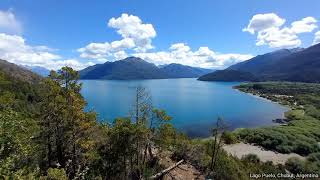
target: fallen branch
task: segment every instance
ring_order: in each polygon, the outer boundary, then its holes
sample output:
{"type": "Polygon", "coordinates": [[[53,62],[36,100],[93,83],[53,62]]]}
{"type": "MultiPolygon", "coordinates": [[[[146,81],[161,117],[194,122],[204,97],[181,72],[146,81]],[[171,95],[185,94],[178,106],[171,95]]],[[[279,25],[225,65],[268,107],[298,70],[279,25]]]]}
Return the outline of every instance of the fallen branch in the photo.
{"type": "Polygon", "coordinates": [[[180,166],[178,166],[178,168],[184,171],[188,171],[188,169],[186,169],[180,166]]]}
{"type": "Polygon", "coordinates": [[[169,167],[170,168],[165,169],[158,173],[150,177],[149,179],[157,179],[161,177],[165,174],[167,173],[178,166],[183,162],[184,162],[184,160],[180,160],[180,161],[169,167]]]}

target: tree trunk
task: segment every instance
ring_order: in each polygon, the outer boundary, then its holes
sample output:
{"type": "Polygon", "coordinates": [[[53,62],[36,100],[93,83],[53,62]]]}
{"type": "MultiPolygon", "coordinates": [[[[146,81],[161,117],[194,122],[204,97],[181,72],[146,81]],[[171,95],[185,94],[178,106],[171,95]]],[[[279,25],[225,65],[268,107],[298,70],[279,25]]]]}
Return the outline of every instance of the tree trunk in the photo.
{"type": "Polygon", "coordinates": [[[158,179],[170,171],[178,166],[182,163],[184,162],[184,160],[180,160],[180,161],[169,167],[170,168],[165,169],[158,173],[148,178],[151,179],[158,179]]]}
{"type": "Polygon", "coordinates": [[[213,168],[215,168],[217,160],[219,155],[219,151],[221,147],[220,147],[222,140],[221,136],[220,138],[217,146],[217,149],[215,155],[213,166],[213,168]]]}
{"type": "Polygon", "coordinates": [[[214,142],[212,152],[211,161],[210,166],[210,170],[213,170],[213,166],[215,154],[216,148],[217,135],[217,131],[213,132],[215,133],[214,136],[214,142]]]}

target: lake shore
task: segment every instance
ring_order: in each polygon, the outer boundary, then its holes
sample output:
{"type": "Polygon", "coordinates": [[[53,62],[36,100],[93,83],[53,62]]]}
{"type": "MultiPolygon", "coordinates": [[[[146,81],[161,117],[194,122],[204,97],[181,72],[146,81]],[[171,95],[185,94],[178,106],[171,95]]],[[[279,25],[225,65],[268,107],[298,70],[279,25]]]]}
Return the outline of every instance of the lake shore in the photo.
{"type": "Polygon", "coordinates": [[[319,97],[319,84],[292,83],[288,82],[261,82],[257,83],[247,83],[236,86],[235,88],[243,92],[271,100],[272,101],[291,108],[285,113],[284,126],[279,126],[256,128],[245,128],[238,131],[234,132],[239,138],[241,141],[252,144],[264,147],[266,149],[284,154],[295,153],[304,156],[320,151],[319,143],[320,139],[319,140],[320,135],[318,131],[319,125],[319,105],[318,101],[319,97]]]}
{"type": "Polygon", "coordinates": [[[232,144],[223,146],[223,148],[227,153],[240,159],[246,155],[251,154],[256,154],[262,162],[265,162],[270,161],[274,163],[272,164],[280,164],[284,165],[287,160],[294,157],[298,158],[305,161],[305,157],[302,156],[295,153],[284,154],[264,149],[263,147],[245,143],[241,142],[240,143],[232,144]]]}
{"type": "MultiPolygon", "coordinates": [[[[268,102],[274,103],[279,105],[284,106],[288,108],[288,111],[292,109],[292,107],[291,106],[280,101],[275,101],[267,97],[266,97],[261,94],[250,92],[243,91],[237,88],[237,86],[233,86],[233,90],[234,89],[242,93],[244,93],[248,95],[256,98],[261,99],[268,102]]],[[[276,93],[274,96],[282,96],[279,94],[277,95],[276,93]]]]}

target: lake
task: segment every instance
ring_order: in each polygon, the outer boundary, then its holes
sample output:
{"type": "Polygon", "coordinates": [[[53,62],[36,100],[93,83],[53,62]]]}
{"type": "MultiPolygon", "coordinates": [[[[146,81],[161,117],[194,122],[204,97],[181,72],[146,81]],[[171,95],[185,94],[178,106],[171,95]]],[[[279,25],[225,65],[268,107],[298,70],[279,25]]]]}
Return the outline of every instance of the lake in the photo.
{"type": "Polygon", "coordinates": [[[231,88],[240,83],[230,82],[208,82],[198,81],[192,78],[187,78],[183,79],[138,80],[122,81],[114,80],[82,80],[83,88],[81,92],[88,103],[87,110],[92,109],[98,113],[98,117],[100,121],[106,120],[112,122],[114,118],[128,116],[133,106],[135,89],[138,85],[146,88],[151,92],[153,104],[156,108],[164,109],[173,118],[172,122],[175,127],[193,137],[204,137],[209,135],[210,130],[218,117],[222,117],[231,129],[246,127],[256,127],[274,125],[271,119],[283,118],[285,112],[288,108],[267,100],[248,94],[239,91],[231,88]]]}

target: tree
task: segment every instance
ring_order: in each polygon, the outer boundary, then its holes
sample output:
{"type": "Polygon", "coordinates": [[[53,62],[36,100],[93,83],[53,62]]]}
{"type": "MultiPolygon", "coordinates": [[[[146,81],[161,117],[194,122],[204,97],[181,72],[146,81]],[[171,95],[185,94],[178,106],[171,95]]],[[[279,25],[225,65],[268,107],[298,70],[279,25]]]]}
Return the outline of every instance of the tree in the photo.
{"type": "Polygon", "coordinates": [[[13,177],[18,174],[26,174],[31,173],[36,170],[37,166],[36,148],[34,143],[32,137],[34,137],[38,129],[35,121],[21,113],[13,111],[12,109],[7,109],[0,112],[0,175],[9,177],[13,177]]]}
{"type": "Polygon", "coordinates": [[[152,99],[150,94],[151,93],[147,91],[147,89],[141,86],[137,86],[135,92],[135,98],[133,106],[133,111],[132,109],[131,116],[132,118],[136,123],[137,124],[141,123],[139,124],[147,125],[149,118],[152,111],[152,99]]]}
{"type": "Polygon", "coordinates": [[[219,117],[216,122],[215,126],[212,130],[212,135],[213,139],[211,143],[208,145],[210,146],[209,148],[211,152],[209,153],[211,158],[210,166],[209,166],[211,171],[214,171],[216,164],[220,154],[220,150],[223,144],[223,140],[222,136],[225,131],[226,131],[227,127],[222,118],[219,117]]]}
{"type": "Polygon", "coordinates": [[[154,140],[155,134],[159,125],[170,120],[171,119],[164,110],[153,109],[151,96],[147,89],[142,87],[137,87],[135,93],[134,98],[133,109],[131,112],[131,117],[127,118],[117,118],[110,127],[108,126],[105,130],[107,134],[105,141],[99,148],[99,152],[101,160],[96,162],[100,165],[98,170],[105,173],[103,177],[109,179],[115,178],[120,179],[141,179],[146,171],[150,168],[150,162],[154,160],[154,157],[152,153],[152,148],[154,140]]]}
{"type": "Polygon", "coordinates": [[[39,123],[41,127],[40,139],[43,139],[39,142],[43,145],[43,156],[46,161],[44,161],[43,170],[45,171],[50,167],[54,168],[58,167],[65,168],[68,176],[72,178],[75,177],[82,172],[87,171],[86,168],[88,152],[94,147],[95,141],[92,135],[97,126],[96,121],[95,113],[91,112],[85,112],[84,110],[86,103],[80,93],[81,88],[81,84],[78,82],[79,74],[70,67],[64,67],[57,72],[51,71],[50,76],[44,81],[43,86],[44,93],[42,101],[41,120],[39,123]]]}
{"type": "Polygon", "coordinates": [[[106,125],[104,130],[106,137],[105,141],[98,149],[101,159],[97,163],[96,167],[99,169],[100,173],[104,179],[127,179],[129,175],[134,169],[134,160],[136,153],[136,149],[134,140],[136,135],[136,125],[131,122],[130,118],[117,118],[113,123],[112,128],[106,125]]]}
{"type": "Polygon", "coordinates": [[[59,83],[50,78],[43,80],[42,87],[43,94],[40,109],[41,114],[39,122],[40,128],[39,139],[39,143],[41,146],[42,157],[41,166],[44,174],[50,167],[65,167],[65,151],[66,153],[64,142],[65,142],[66,124],[64,120],[65,115],[66,103],[64,96],[63,98],[62,90],[59,83]]]}

